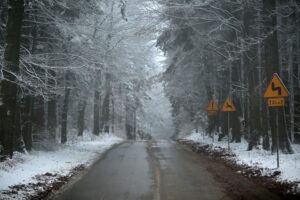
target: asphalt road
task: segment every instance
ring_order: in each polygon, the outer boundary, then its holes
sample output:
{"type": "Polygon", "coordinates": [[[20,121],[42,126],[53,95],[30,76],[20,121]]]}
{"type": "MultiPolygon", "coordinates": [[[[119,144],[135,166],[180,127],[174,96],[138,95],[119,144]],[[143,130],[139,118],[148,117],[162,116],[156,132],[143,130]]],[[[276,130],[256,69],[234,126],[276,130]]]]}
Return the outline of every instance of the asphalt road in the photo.
{"type": "Polygon", "coordinates": [[[266,190],[257,186],[223,166],[219,166],[180,145],[172,141],[164,140],[159,141],[149,142],[139,141],[141,142],[126,142],[110,150],[97,162],[90,169],[81,179],[72,184],[54,198],[57,200],[223,200],[234,199],[243,197],[243,199],[269,199],[276,200],[278,198],[266,190]]]}

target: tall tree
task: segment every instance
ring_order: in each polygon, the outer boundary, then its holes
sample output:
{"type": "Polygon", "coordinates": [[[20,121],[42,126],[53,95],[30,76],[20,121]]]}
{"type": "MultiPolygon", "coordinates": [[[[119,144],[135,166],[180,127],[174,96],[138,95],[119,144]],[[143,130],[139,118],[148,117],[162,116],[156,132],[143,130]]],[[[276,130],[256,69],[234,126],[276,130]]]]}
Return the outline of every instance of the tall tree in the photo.
{"type": "Polygon", "coordinates": [[[6,28],[6,44],[4,56],[3,81],[2,79],[0,91],[2,102],[1,109],[1,113],[2,129],[0,132],[4,135],[5,141],[3,145],[4,147],[4,154],[8,155],[11,157],[13,156],[14,146],[14,137],[20,137],[21,135],[18,128],[19,109],[17,107],[17,95],[18,91],[17,78],[19,72],[20,50],[21,29],[24,11],[24,0],[8,0],[8,14],[6,28]]]}
{"type": "MultiPolygon", "coordinates": [[[[266,33],[266,37],[264,42],[265,50],[265,63],[266,77],[269,83],[273,73],[280,73],[280,68],[278,48],[278,37],[277,26],[276,5],[276,0],[268,1],[269,0],[264,0],[263,3],[265,18],[266,33]]],[[[284,111],[282,108],[270,108],[269,111],[269,115],[272,137],[272,151],[276,151],[276,148],[280,148],[284,152],[292,152],[287,132],[285,120],[284,111]],[[278,131],[279,136],[278,140],[279,147],[277,147],[277,140],[276,131],[278,131]],[[276,109],[280,110],[276,112],[276,109]]]]}

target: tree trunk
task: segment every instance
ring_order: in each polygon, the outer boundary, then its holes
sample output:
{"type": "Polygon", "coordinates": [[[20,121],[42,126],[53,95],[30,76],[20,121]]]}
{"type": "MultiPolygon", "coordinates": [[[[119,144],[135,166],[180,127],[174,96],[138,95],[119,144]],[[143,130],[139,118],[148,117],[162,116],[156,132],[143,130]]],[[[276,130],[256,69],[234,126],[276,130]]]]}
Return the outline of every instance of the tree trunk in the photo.
{"type": "MultiPolygon", "coordinates": [[[[49,136],[50,142],[55,143],[56,141],[56,137],[57,119],[57,96],[56,94],[52,94],[49,98],[49,101],[47,102],[48,118],[47,128],[49,136]]],[[[54,79],[56,76],[56,75],[55,71],[51,70],[49,70],[49,74],[51,75],[51,78],[48,78],[47,83],[48,81],[48,87],[53,88],[55,88],[56,84],[54,79]]]]}
{"type": "Polygon", "coordinates": [[[11,157],[13,156],[14,146],[14,142],[15,134],[19,136],[19,133],[16,133],[17,129],[16,125],[17,125],[16,119],[17,115],[17,96],[18,86],[17,86],[15,74],[18,74],[19,70],[19,62],[21,30],[24,11],[24,0],[9,0],[9,6],[7,22],[6,27],[6,43],[4,57],[4,69],[3,73],[4,79],[1,83],[1,90],[2,108],[1,121],[3,121],[4,126],[4,130],[0,130],[7,140],[3,142],[4,150],[4,154],[8,155],[11,157]]]}
{"type": "MultiPolygon", "coordinates": [[[[272,73],[280,73],[279,62],[278,44],[277,29],[277,19],[275,14],[276,8],[276,0],[264,0],[263,3],[264,8],[264,12],[267,18],[266,17],[265,23],[267,36],[264,43],[265,45],[265,61],[266,61],[265,65],[267,81],[268,83],[272,77],[272,73]]],[[[269,118],[271,127],[272,141],[272,151],[275,152],[277,148],[276,125],[275,127],[277,114],[278,112],[279,125],[278,123],[279,141],[279,148],[284,152],[292,152],[292,150],[289,141],[288,136],[285,125],[284,113],[284,109],[274,108],[269,108],[269,112],[270,116],[269,118]],[[277,113],[275,109],[279,109],[277,113]]]]}
{"type": "Polygon", "coordinates": [[[81,100],[79,103],[79,104],[78,108],[79,106],[78,119],[77,125],[78,127],[78,136],[83,136],[83,134],[85,123],[85,111],[87,103],[86,100],[81,100]]]}
{"type": "MultiPolygon", "coordinates": [[[[250,103],[249,106],[249,119],[248,123],[249,129],[248,150],[252,150],[254,146],[258,145],[261,132],[260,122],[259,101],[260,97],[256,89],[258,85],[258,80],[256,52],[256,46],[248,42],[245,54],[246,52],[245,61],[245,66],[247,70],[248,78],[248,98],[250,103]]],[[[256,31],[252,27],[255,23],[255,15],[256,13],[254,8],[251,4],[244,7],[245,12],[244,13],[244,21],[243,19],[244,25],[244,38],[247,42],[251,38],[255,37],[256,31]]]]}
{"type": "Polygon", "coordinates": [[[104,125],[104,132],[108,133],[109,131],[110,123],[109,125],[110,117],[110,105],[111,87],[110,83],[111,79],[111,75],[110,74],[106,74],[106,88],[105,86],[106,91],[105,96],[103,101],[102,112],[102,121],[104,125]]]}
{"type": "Polygon", "coordinates": [[[132,112],[132,109],[130,105],[129,98],[130,97],[126,96],[125,109],[126,114],[125,115],[125,127],[127,139],[131,140],[131,139],[135,138],[133,136],[133,129],[132,125],[133,123],[132,114],[133,116],[132,112]]]}
{"type": "Polygon", "coordinates": [[[22,112],[22,132],[26,150],[29,151],[33,150],[32,149],[32,124],[33,116],[32,118],[33,112],[33,102],[34,98],[30,96],[26,96],[24,99],[24,104],[22,112]]]}
{"type": "MultiPolygon", "coordinates": [[[[270,150],[270,142],[268,130],[268,123],[267,108],[263,98],[263,88],[259,85],[259,107],[260,119],[260,123],[262,138],[262,145],[264,150],[270,150]]],[[[262,86],[263,80],[263,67],[262,58],[263,46],[260,40],[257,45],[257,56],[258,80],[258,84],[262,86]]],[[[260,5],[258,10],[257,8],[257,25],[258,23],[257,30],[257,37],[261,36],[262,32],[262,25],[261,27],[262,16],[261,9],[262,5],[260,5]]]]}
{"type": "Polygon", "coordinates": [[[22,127],[21,110],[21,103],[22,103],[18,97],[17,102],[16,110],[15,125],[15,139],[14,137],[15,144],[14,144],[16,152],[17,151],[23,153],[25,152],[25,147],[21,127],[22,127]]]}
{"type": "Polygon", "coordinates": [[[102,120],[105,134],[106,133],[110,132],[109,131],[109,125],[110,113],[109,115],[110,111],[110,94],[108,93],[107,92],[103,101],[102,112],[102,120]]]}
{"type": "MultiPolygon", "coordinates": [[[[290,136],[291,142],[294,142],[295,126],[295,110],[294,91],[294,73],[293,66],[294,68],[293,61],[293,40],[291,37],[288,41],[288,71],[289,95],[289,110],[290,128],[290,136]]],[[[292,25],[291,23],[288,24],[292,25]]]]}
{"type": "MultiPolygon", "coordinates": [[[[93,130],[93,134],[95,135],[99,135],[100,132],[102,132],[102,123],[100,121],[100,112],[101,98],[101,94],[100,90],[101,86],[101,71],[97,71],[99,72],[96,72],[95,91],[94,89],[94,113],[93,130]]],[[[99,66],[98,66],[99,68],[101,67],[99,66]]]]}
{"type": "MultiPolygon", "coordinates": [[[[294,132],[298,134],[295,134],[295,142],[296,142],[300,143],[300,14],[299,10],[296,14],[296,57],[296,62],[294,70],[295,71],[294,74],[296,80],[298,80],[299,81],[295,81],[295,88],[298,88],[294,90],[295,94],[294,93],[295,105],[294,103],[295,109],[295,118],[294,125],[295,123],[295,128],[294,132]]],[[[298,2],[297,4],[298,8],[300,6],[300,2],[298,2]]]]}
{"type": "Polygon", "coordinates": [[[68,111],[69,103],[70,89],[71,88],[67,87],[65,89],[65,94],[64,98],[62,111],[61,124],[61,143],[64,144],[67,142],[67,125],[68,111]]]}
{"type": "MultiPolygon", "coordinates": [[[[0,4],[0,24],[2,25],[3,23],[4,25],[7,20],[7,12],[8,8],[7,1],[1,1],[0,4]]],[[[3,26],[0,26],[0,46],[3,46],[4,48],[5,40],[5,36],[4,31],[5,33],[5,27],[3,26]]]]}
{"type": "Polygon", "coordinates": [[[44,107],[45,109],[45,102],[42,96],[38,96],[36,97],[32,97],[35,98],[34,102],[33,123],[34,121],[33,130],[34,141],[42,142],[45,138],[44,131],[45,133],[45,112],[44,107]]]}
{"type": "Polygon", "coordinates": [[[136,139],[137,127],[137,109],[135,106],[133,113],[133,138],[136,139]]]}
{"type": "Polygon", "coordinates": [[[47,125],[48,125],[47,129],[49,134],[49,138],[50,142],[55,143],[56,141],[56,136],[57,118],[57,106],[56,95],[55,95],[47,102],[48,110],[48,121],[47,125]]]}
{"type": "Polygon", "coordinates": [[[100,103],[100,93],[97,88],[94,92],[94,119],[93,134],[95,135],[99,135],[100,131],[100,105],[99,107],[100,103]]]}
{"type": "Polygon", "coordinates": [[[112,94],[111,102],[112,106],[111,117],[111,132],[113,133],[116,131],[114,130],[115,124],[115,104],[114,97],[112,94]]]}

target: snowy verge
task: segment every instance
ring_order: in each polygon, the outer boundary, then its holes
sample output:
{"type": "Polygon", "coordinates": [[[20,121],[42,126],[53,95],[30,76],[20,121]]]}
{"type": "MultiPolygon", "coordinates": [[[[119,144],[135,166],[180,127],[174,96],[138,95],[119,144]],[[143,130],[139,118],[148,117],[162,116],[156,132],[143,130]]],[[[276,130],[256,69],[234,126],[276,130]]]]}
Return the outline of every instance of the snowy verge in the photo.
{"type": "MultiPolygon", "coordinates": [[[[247,151],[248,143],[243,139],[241,143],[230,143],[230,151],[236,156],[232,158],[239,164],[245,164],[249,166],[263,168],[265,173],[268,173],[278,171],[282,173],[276,178],[280,181],[288,181],[293,182],[300,183],[300,145],[293,144],[293,148],[295,152],[294,154],[280,154],[280,166],[277,170],[276,154],[272,154],[270,151],[266,151],[261,148],[257,149],[253,149],[252,151],[247,151]]],[[[219,150],[220,148],[227,149],[228,145],[227,141],[217,141],[217,137],[214,138],[214,143],[212,138],[199,133],[193,133],[181,139],[211,145],[213,150],[219,150]]]]}
{"type": "Polygon", "coordinates": [[[105,134],[97,137],[89,135],[85,136],[85,137],[74,140],[65,145],[58,146],[58,150],[49,152],[39,151],[32,151],[31,153],[25,154],[16,153],[13,159],[0,163],[0,199],[3,197],[1,191],[7,191],[12,185],[34,183],[38,181],[36,177],[42,174],[49,173],[64,175],[68,175],[75,167],[80,165],[89,166],[102,155],[101,154],[115,144],[122,142],[122,139],[112,134],[105,134]]]}

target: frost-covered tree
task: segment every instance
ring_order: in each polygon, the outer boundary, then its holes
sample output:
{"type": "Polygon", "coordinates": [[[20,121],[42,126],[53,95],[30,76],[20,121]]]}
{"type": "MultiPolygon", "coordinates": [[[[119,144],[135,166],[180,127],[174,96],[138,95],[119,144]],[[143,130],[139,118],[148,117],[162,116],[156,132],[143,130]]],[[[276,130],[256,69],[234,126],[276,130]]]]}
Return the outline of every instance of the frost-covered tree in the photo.
{"type": "MultiPolygon", "coordinates": [[[[174,120],[176,125],[177,134],[184,134],[199,126],[201,121],[205,122],[206,108],[209,101],[214,98],[218,100],[221,105],[228,95],[232,98],[238,111],[230,116],[230,120],[232,137],[231,141],[239,142],[242,135],[249,142],[248,150],[258,146],[262,138],[263,148],[269,149],[270,139],[272,139],[272,151],[276,149],[275,124],[274,120],[276,116],[272,109],[268,109],[262,94],[273,73],[279,73],[290,90],[289,103],[279,113],[280,149],[285,152],[291,152],[289,140],[298,140],[297,125],[299,123],[297,111],[298,104],[296,99],[297,93],[295,88],[299,88],[299,84],[294,82],[299,79],[299,72],[297,62],[299,56],[293,55],[291,48],[295,49],[295,53],[299,51],[298,43],[299,39],[298,34],[299,11],[297,1],[282,2],[270,1],[198,1],[171,0],[167,1],[159,1],[164,8],[161,17],[167,21],[163,31],[158,40],[157,45],[166,53],[168,68],[164,75],[166,83],[166,92],[172,104],[174,120]]],[[[222,126],[222,132],[219,139],[228,134],[227,114],[219,113],[216,117],[208,118],[209,132],[222,126]]],[[[201,125],[207,127],[206,122],[201,125]]]]}
{"type": "MultiPolygon", "coordinates": [[[[92,0],[79,2],[71,0],[56,1],[52,0],[46,0],[40,1],[30,0],[24,2],[24,15],[20,31],[15,32],[11,37],[16,42],[20,42],[20,63],[16,72],[10,68],[3,69],[1,64],[1,73],[13,73],[14,77],[9,83],[16,88],[14,96],[18,102],[15,107],[17,111],[13,111],[17,123],[10,123],[19,127],[18,137],[11,137],[9,143],[7,137],[11,135],[2,128],[7,124],[2,119],[2,115],[6,115],[6,100],[2,98],[5,93],[3,89],[8,87],[1,87],[1,109],[0,142],[4,145],[5,155],[18,149],[17,142],[24,143],[27,150],[34,148],[54,149],[57,142],[66,143],[71,136],[83,135],[85,130],[93,132],[97,135],[103,132],[115,132],[120,135],[126,136],[126,126],[131,127],[127,135],[134,138],[139,128],[144,123],[141,119],[145,99],[147,98],[146,91],[150,84],[147,80],[150,76],[148,72],[154,66],[153,55],[154,41],[157,23],[151,17],[154,13],[152,1],[121,1],[117,0],[103,1],[92,0]],[[18,32],[21,37],[20,41],[15,38],[18,32]]],[[[9,7],[4,0],[1,4],[1,22],[7,18],[6,11],[9,7]]],[[[9,34],[8,26],[1,26],[0,32],[9,34]]],[[[4,50],[4,42],[9,43],[0,37],[0,51],[4,50]]],[[[6,80],[1,76],[1,86],[6,84],[6,80]]],[[[0,56],[3,60],[3,52],[0,56]]]]}

